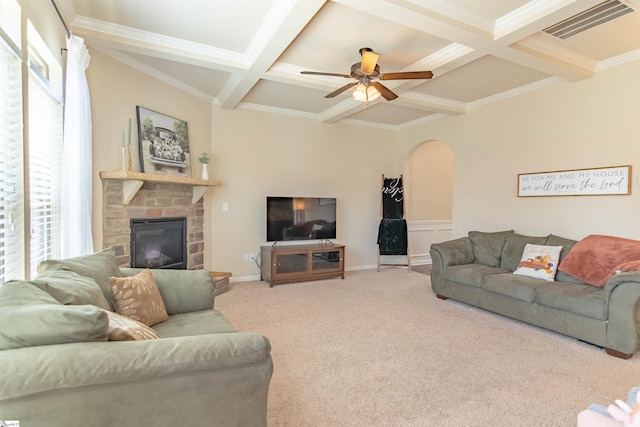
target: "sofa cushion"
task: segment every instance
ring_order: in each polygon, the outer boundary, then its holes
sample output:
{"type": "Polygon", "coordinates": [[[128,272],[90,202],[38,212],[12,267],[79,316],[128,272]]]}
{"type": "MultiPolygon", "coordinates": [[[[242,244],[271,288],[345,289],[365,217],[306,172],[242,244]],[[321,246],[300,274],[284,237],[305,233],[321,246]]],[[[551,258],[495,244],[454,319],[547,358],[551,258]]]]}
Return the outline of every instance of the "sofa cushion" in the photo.
{"type": "Polygon", "coordinates": [[[482,289],[486,290],[520,300],[528,302],[533,302],[535,297],[536,289],[548,283],[544,280],[523,276],[517,276],[510,272],[506,274],[501,274],[491,275],[483,277],[482,285],[482,289]]]}
{"type": "Polygon", "coordinates": [[[604,293],[602,289],[584,284],[578,284],[559,282],[551,282],[545,286],[537,289],[534,301],[539,304],[591,318],[602,320],[607,320],[608,316],[608,305],[605,300],[604,293]]]}
{"type": "Polygon", "coordinates": [[[500,268],[507,269],[511,271],[515,271],[521,259],[526,243],[541,245],[545,245],[548,236],[529,236],[516,233],[511,233],[506,238],[504,247],[501,255],[500,268]]]}
{"type": "Polygon", "coordinates": [[[505,273],[510,271],[507,270],[480,264],[465,264],[467,265],[450,266],[444,269],[443,274],[443,279],[475,287],[481,287],[483,276],[488,275],[505,273]]]}
{"type": "Polygon", "coordinates": [[[590,235],[576,243],[567,257],[560,263],[559,270],[578,278],[591,285],[604,288],[607,279],[616,266],[622,262],[640,259],[640,241],[612,236],[590,235]]]}
{"type": "Polygon", "coordinates": [[[11,281],[0,285],[0,350],[46,345],[91,341],[107,341],[108,333],[108,317],[106,311],[94,305],[62,305],[53,297],[44,291],[26,281],[11,281]]]}
{"type": "Polygon", "coordinates": [[[163,337],[167,338],[171,337],[188,336],[237,332],[227,320],[218,310],[213,309],[172,315],[168,320],[159,324],[153,326],[153,329],[163,337]]]}
{"type": "Polygon", "coordinates": [[[110,310],[110,306],[103,294],[101,289],[92,278],[80,275],[74,272],[67,267],[61,264],[52,266],[48,268],[34,280],[30,282],[56,299],[59,303],[67,305],[82,305],[89,304],[97,306],[104,309],[110,310]]]}
{"type": "Polygon", "coordinates": [[[133,276],[127,277],[113,277],[109,279],[109,286],[115,311],[119,314],[142,323],[148,326],[152,326],[168,319],[168,315],[163,301],[154,278],[149,269],[145,269],[133,276]]]}
{"type": "Polygon", "coordinates": [[[535,245],[527,243],[523,252],[521,260],[513,274],[537,278],[549,281],[553,281],[556,274],[557,267],[559,262],[559,258],[562,246],[535,245]]]}
{"type": "Polygon", "coordinates": [[[509,234],[513,233],[513,229],[508,231],[490,232],[470,231],[468,235],[472,243],[472,247],[475,259],[474,263],[477,263],[492,267],[499,267],[501,259],[502,252],[505,244],[506,238],[509,234]]]}
{"type": "MultiPolygon", "coordinates": [[[[576,240],[569,239],[550,234],[547,239],[545,243],[546,245],[557,246],[562,246],[563,248],[560,255],[560,265],[570,252],[573,247],[577,242],[576,240]]],[[[555,280],[565,282],[580,284],[585,284],[583,281],[568,274],[559,270],[556,273],[555,280]]]]}
{"type": "Polygon", "coordinates": [[[108,337],[109,341],[118,341],[139,340],[158,339],[162,337],[150,327],[142,323],[107,310],[109,320],[108,337]]]}
{"type": "Polygon", "coordinates": [[[99,252],[83,256],[61,260],[48,260],[41,263],[38,267],[38,272],[41,273],[51,266],[62,264],[80,275],[93,278],[100,287],[106,299],[109,303],[112,310],[113,308],[108,286],[108,281],[110,277],[120,277],[121,273],[118,267],[114,248],[108,248],[99,252]]]}

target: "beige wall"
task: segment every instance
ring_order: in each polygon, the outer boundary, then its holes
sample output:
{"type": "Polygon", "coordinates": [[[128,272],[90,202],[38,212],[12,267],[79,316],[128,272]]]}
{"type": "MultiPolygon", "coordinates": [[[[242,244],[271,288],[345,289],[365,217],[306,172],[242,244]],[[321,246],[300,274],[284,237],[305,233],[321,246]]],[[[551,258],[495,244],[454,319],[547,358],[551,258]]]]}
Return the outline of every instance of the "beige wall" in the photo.
{"type": "MultiPolygon", "coordinates": [[[[257,265],[243,261],[243,253],[259,253],[259,246],[265,243],[265,199],[267,195],[323,196],[338,198],[338,242],[346,244],[347,269],[375,267],[377,255],[376,237],[380,203],[379,188],[381,174],[409,176],[410,220],[425,220],[447,215],[423,200],[424,193],[441,191],[438,197],[446,198],[444,188],[426,190],[415,183],[434,179],[425,175],[426,170],[442,175],[436,163],[420,168],[411,162],[413,153],[427,162],[436,149],[453,158],[452,206],[455,237],[472,229],[495,230],[510,228],[526,234],[556,234],[577,239],[596,232],[640,239],[637,217],[640,212],[637,180],[640,154],[638,112],[640,61],[600,72],[598,77],[576,83],[564,83],[472,110],[466,115],[439,120],[396,132],[344,124],[322,124],[315,120],[242,109],[223,110],[128,67],[93,49],[88,75],[92,99],[94,146],[94,231],[97,249],[101,248],[101,186],[97,171],[120,168],[120,131],[126,128],[129,116],[135,120],[136,104],[188,120],[192,153],[211,152],[210,177],[223,183],[222,187],[210,189],[205,198],[206,268],[231,272],[238,279],[258,276],[257,265]],[[606,196],[517,198],[517,173],[622,165],[633,164],[633,196],[606,196]],[[229,204],[229,211],[222,211],[222,202],[229,204]]],[[[201,173],[196,163],[193,174],[201,173]]]]}
{"type": "MultiPolygon", "coordinates": [[[[337,242],[346,244],[346,268],[361,268],[375,266],[377,261],[376,239],[380,205],[379,190],[381,174],[396,175],[395,133],[391,131],[340,124],[323,124],[315,120],[241,109],[222,110],[135,70],[91,48],[92,61],[87,72],[92,101],[94,147],[94,232],[96,249],[102,248],[101,189],[98,171],[120,169],[120,131],[127,128],[129,116],[134,120],[134,144],[137,144],[135,116],[135,106],[140,105],[187,121],[192,153],[197,154],[207,150],[212,156],[209,166],[210,179],[222,181],[222,187],[211,188],[205,197],[205,267],[212,270],[232,272],[235,279],[259,276],[259,270],[253,262],[243,262],[243,253],[259,254],[260,245],[266,243],[266,229],[265,208],[267,195],[336,197],[338,210],[337,242]],[[222,202],[228,203],[229,211],[222,211],[222,202]]],[[[194,176],[200,176],[200,165],[196,163],[193,172],[194,176]]],[[[137,150],[135,156],[135,169],[139,171],[137,150]]]]}
{"type": "Polygon", "coordinates": [[[379,190],[381,173],[394,175],[394,132],[340,124],[323,124],[314,120],[240,109],[230,110],[213,109],[213,147],[212,178],[223,181],[223,186],[206,197],[212,214],[213,268],[233,270],[233,274],[242,276],[259,274],[256,266],[242,262],[242,253],[259,253],[259,247],[266,240],[266,196],[337,197],[337,242],[346,244],[346,268],[375,267],[377,260],[376,240],[380,205],[379,190]],[[222,212],[222,202],[229,203],[229,211],[222,212]]]}
{"type": "MultiPolygon", "coordinates": [[[[137,71],[109,57],[94,49],[89,48],[91,59],[87,74],[91,100],[93,145],[93,233],[95,249],[102,249],[102,184],[98,175],[100,171],[121,169],[121,131],[128,133],[128,120],[132,119],[132,149],[134,170],[140,171],[137,130],[136,106],[142,106],[187,121],[191,151],[195,156],[204,151],[210,151],[211,131],[211,105],[204,101],[137,71]]],[[[194,171],[199,177],[200,169],[198,162],[194,160],[194,171]]]]}
{"type": "Polygon", "coordinates": [[[471,229],[488,230],[514,229],[524,234],[541,235],[551,233],[578,239],[590,234],[609,234],[639,239],[640,187],[637,183],[640,164],[640,112],[638,108],[640,97],[640,60],[616,68],[600,71],[597,77],[579,82],[560,84],[472,110],[465,115],[431,122],[400,132],[398,158],[404,158],[417,144],[427,140],[441,140],[452,146],[454,167],[453,190],[453,214],[454,236],[464,235],[471,229]],[[517,198],[517,174],[522,173],[623,165],[633,165],[632,196],[594,196],[517,198]]]}
{"type": "Polygon", "coordinates": [[[451,148],[445,143],[441,141],[429,141],[417,146],[409,155],[407,170],[408,179],[406,185],[407,199],[407,218],[411,221],[434,220],[450,220],[452,216],[452,204],[453,154],[451,148]]]}

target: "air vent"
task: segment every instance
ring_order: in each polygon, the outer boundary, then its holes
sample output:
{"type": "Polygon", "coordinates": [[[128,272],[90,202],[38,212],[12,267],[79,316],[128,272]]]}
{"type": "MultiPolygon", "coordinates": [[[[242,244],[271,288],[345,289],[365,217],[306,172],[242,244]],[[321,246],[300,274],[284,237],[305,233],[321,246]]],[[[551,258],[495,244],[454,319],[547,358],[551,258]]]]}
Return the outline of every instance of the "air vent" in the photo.
{"type": "Polygon", "coordinates": [[[634,9],[623,3],[617,0],[608,0],[574,16],[562,21],[543,30],[545,32],[561,39],[566,39],[578,34],[589,29],[627,14],[633,12],[634,9]]]}

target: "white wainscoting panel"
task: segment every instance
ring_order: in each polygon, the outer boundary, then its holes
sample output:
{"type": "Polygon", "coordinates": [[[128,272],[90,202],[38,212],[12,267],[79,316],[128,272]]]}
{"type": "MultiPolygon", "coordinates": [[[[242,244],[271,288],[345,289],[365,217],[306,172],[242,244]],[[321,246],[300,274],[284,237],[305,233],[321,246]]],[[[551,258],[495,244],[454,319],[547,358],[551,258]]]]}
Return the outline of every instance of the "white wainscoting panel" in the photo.
{"type": "Polygon", "coordinates": [[[429,250],[432,243],[438,243],[452,239],[452,220],[423,220],[421,221],[408,221],[407,225],[408,229],[409,251],[412,265],[416,265],[431,264],[432,262],[429,250]]]}

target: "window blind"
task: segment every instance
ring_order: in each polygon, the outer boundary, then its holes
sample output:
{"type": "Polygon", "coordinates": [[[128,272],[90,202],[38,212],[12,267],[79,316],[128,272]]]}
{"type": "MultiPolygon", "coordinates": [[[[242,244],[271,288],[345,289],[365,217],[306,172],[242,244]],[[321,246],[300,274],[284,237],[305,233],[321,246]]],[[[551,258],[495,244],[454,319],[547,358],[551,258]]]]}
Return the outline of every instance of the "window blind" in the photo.
{"type": "Polygon", "coordinates": [[[37,265],[44,260],[59,257],[59,234],[60,194],[62,147],[63,112],[61,103],[51,91],[45,78],[36,67],[29,66],[29,137],[28,146],[30,218],[30,267],[31,277],[37,276],[37,265]]]}
{"type": "Polygon", "coordinates": [[[22,118],[22,92],[21,61],[14,51],[0,38],[0,154],[0,220],[0,285],[8,280],[24,278],[24,241],[23,237],[24,229],[23,179],[22,118]]]}

